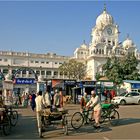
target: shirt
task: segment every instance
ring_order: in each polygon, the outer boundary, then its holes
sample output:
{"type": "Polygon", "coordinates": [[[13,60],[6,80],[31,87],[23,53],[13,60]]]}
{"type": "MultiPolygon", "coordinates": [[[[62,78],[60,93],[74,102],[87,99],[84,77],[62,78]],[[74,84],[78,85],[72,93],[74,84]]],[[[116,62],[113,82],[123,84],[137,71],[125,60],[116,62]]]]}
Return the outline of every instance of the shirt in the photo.
{"type": "Polygon", "coordinates": [[[39,97],[38,95],[35,99],[36,106],[36,110],[37,112],[42,110],[43,108],[43,97],[39,95],[39,97]]]}
{"type": "Polygon", "coordinates": [[[49,93],[46,93],[44,96],[44,101],[45,105],[50,106],[51,106],[51,99],[49,93]]]}
{"type": "Polygon", "coordinates": [[[54,104],[52,104],[56,106],[60,105],[60,97],[59,93],[55,93],[54,98],[54,104]]]}
{"type": "Polygon", "coordinates": [[[91,97],[90,101],[88,102],[86,106],[94,107],[94,111],[101,110],[101,106],[99,97],[96,95],[95,97],[91,97]]]}
{"type": "Polygon", "coordinates": [[[88,103],[88,98],[84,96],[81,98],[80,104],[82,109],[85,107],[86,107],[87,101],[88,103]]]}

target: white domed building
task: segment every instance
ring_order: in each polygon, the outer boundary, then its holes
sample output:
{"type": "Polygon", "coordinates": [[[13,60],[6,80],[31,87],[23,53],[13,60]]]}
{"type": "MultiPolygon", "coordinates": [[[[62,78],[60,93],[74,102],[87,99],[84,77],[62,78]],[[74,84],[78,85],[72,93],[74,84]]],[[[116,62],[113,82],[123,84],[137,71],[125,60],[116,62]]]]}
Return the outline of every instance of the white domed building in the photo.
{"type": "Polygon", "coordinates": [[[95,76],[97,72],[102,72],[102,65],[106,63],[107,57],[111,57],[113,55],[117,55],[115,56],[122,57],[124,54],[129,53],[127,54],[132,53],[136,56],[140,55],[139,54],[137,50],[136,46],[132,40],[128,37],[122,42],[124,43],[119,43],[119,28],[117,24],[115,24],[113,17],[107,12],[106,7],[105,7],[102,13],[98,16],[96,20],[96,24],[92,29],[91,35],[91,39],[90,43],[83,48],[83,43],[82,45],[79,49],[78,47],[74,53],[74,57],[77,59],[83,59],[83,63],[85,61],[87,65],[87,75],[88,79],[90,77],[91,80],[95,80],[95,76]],[[86,56],[84,55],[87,54],[86,56]]]}

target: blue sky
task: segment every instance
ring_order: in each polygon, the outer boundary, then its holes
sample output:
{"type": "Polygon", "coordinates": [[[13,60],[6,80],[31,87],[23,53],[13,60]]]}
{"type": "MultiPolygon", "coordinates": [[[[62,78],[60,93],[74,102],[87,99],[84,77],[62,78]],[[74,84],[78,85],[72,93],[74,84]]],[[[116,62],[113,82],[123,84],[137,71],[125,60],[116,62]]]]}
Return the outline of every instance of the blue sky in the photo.
{"type": "Polygon", "coordinates": [[[92,28],[95,26],[96,19],[99,14],[103,11],[104,3],[106,3],[107,10],[114,18],[115,22],[119,25],[120,35],[120,42],[124,40],[129,32],[130,37],[134,42],[137,46],[140,51],[140,1],[40,1],[0,1],[0,50],[27,51],[33,53],[46,53],[51,52],[55,53],[59,55],[69,56],[73,56],[74,50],[82,44],[84,39],[88,45],[91,40],[90,36],[92,28]]]}

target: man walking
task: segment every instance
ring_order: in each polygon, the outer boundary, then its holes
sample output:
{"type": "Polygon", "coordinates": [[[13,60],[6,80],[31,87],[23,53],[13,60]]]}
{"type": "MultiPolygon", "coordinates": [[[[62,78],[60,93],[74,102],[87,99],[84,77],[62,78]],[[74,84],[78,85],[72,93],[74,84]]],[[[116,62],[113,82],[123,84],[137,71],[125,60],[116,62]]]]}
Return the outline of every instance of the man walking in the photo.
{"type": "Polygon", "coordinates": [[[43,100],[42,91],[39,91],[38,96],[35,98],[36,108],[37,121],[39,136],[42,137],[43,137],[41,131],[42,126],[41,117],[41,112],[43,108],[43,100]]]}

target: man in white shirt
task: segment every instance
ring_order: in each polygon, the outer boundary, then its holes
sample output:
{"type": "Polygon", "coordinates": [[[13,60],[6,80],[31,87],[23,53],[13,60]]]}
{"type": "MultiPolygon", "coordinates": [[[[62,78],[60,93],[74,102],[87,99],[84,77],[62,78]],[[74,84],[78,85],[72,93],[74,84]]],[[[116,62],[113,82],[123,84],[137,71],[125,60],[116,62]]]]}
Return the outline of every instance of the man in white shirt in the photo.
{"type": "Polygon", "coordinates": [[[43,98],[44,98],[44,101],[45,107],[50,108],[51,106],[51,98],[49,92],[46,92],[43,98]]]}
{"type": "Polygon", "coordinates": [[[101,105],[99,97],[97,96],[94,90],[91,91],[91,95],[92,95],[90,100],[87,104],[86,106],[87,108],[92,107],[93,107],[93,117],[95,120],[95,124],[96,122],[95,128],[100,128],[100,122],[99,124],[101,113],[101,105]]]}
{"type": "Polygon", "coordinates": [[[58,108],[60,107],[60,95],[57,89],[56,88],[54,96],[53,99],[54,97],[53,104],[54,106],[58,108]]]}
{"type": "Polygon", "coordinates": [[[42,127],[41,116],[41,112],[43,108],[43,100],[42,91],[39,91],[38,96],[35,98],[36,108],[37,122],[38,128],[39,136],[42,137],[41,129],[42,127]]]}

